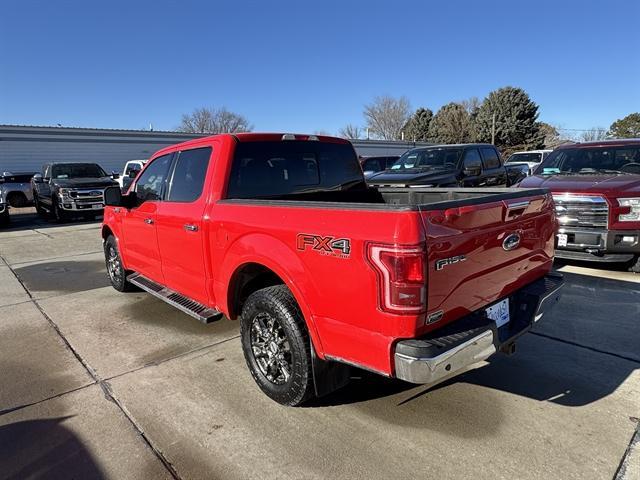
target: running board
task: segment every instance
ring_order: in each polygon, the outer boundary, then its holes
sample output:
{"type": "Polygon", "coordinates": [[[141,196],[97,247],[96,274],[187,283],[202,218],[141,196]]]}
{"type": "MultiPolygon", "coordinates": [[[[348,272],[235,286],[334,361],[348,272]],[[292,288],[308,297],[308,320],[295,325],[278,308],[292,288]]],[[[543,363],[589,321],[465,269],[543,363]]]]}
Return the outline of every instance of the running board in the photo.
{"type": "Polygon", "coordinates": [[[138,273],[134,273],[127,276],[127,281],[136,286],[193,317],[197,319],[201,322],[207,324],[222,318],[223,314],[183,295],[168,288],[138,273]]]}

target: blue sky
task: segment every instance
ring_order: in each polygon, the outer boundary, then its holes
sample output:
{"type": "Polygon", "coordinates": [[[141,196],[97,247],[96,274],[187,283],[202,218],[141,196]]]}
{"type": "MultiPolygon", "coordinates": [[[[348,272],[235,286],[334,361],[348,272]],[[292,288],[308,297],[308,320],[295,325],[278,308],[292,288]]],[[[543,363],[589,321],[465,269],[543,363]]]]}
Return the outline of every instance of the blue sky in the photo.
{"type": "Polygon", "coordinates": [[[58,1],[0,0],[0,123],[118,128],[174,129],[182,114],[200,106],[223,106],[247,116],[257,130],[311,132],[323,129],[333,133],[347,123],[363,125],[362,108],[378,94],[406,95],[414,108],[425,106],[435,110],[447,102],[475,96],[482,98],[491,90],[506,85],[523,87],[540,106],[540,119],[567,128],[608,127],[613,120],[640,109],[640,1],[616,1],[435,1],[431,2],[371,1],[176,2],[164,1],[58,1]]]}

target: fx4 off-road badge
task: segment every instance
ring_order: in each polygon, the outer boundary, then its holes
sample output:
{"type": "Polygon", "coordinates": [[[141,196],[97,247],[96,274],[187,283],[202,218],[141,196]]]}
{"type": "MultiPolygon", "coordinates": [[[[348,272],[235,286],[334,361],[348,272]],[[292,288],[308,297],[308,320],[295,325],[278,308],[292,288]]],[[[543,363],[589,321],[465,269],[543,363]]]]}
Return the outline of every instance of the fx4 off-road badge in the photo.
{"type": "Polygon", "coordinates": [[[326,256],[333,256],[341,258],[349,258],[351,247],[350,240],[345,238],[338,238],[330,236],[323,236],[312,234],[301,234],[303,233],[297,235],[296,245],[298,250],[303,251],[310,249],[311,250],[326,256]]]}
{"type": "Polygon", "coordinates": [[[442,270],[445,266],[452,265],[456,263],[462,262],[466,260],[466,257],[463,255],[457,255],[459,256],[455,256],[438,260],[436,261],[435,265],[435,269],[438,271],[442,270]]]}

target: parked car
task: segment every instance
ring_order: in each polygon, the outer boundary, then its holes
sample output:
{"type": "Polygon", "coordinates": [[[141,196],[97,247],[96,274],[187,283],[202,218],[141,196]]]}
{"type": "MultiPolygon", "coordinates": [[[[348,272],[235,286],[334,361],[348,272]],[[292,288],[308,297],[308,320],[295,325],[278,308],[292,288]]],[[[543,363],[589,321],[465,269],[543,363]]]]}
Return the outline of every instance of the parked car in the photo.
{"type": "Polygon", "coordinates": [[[529,175],[533,174],[542,161],[553,151],[551,150],[532,150],[530,151],[515,152],[509,156],[505,163],[507,165],[527,165],[529,175]]]}
{"type": "Polygon", "coordinates": [[[553,200],[546,190],[462,189],[395,189],[384,192],[367,187],[353,147],[347,140],[321,136],[248,133],[201,138],[159,150],[142,170],[125,196],[119,187],[105,189],[106,206],[102,230],[106,264],[113,288],[120,291],[138,287],[206,323],[222,317],[240,318],[241,342],[248,368],[262,391],[279,403],[293,406],[346,384],[351,365],[414,383],[433,383],[499,351],[512,352],[514,341],[531,327],[558,298],[563,279],[552,272],[554,224],[553,200]]]}
{"type": "Polygon", "coordinates": [[[118,185],[114,178],[117,174],[108,175],[97,163],[50,163],[43,165],[42,174],[35,174],[31,182],[36,210],[41,214],[48,214],[58,222],[75,215],[90,216],[102,215],[104,206],[103,191],[108,186],[118,185]]]}
{"type": "Polygon", "coordinates": [[[560,258],[606,262],[630,262],[630,270],[640,273],[640,139],[628,139],[567,145],[558,148],[542,162],[535,175],[521,181],[520,188],[549,188],[554,197],[559,225],[556,237],[556,256],[560,258]]]}
{"type": "Polygon", "coordinates": [[[122,173],[117,180],[123,192],[126,192],[132,182],[142,169],[147,160],[131,160],[126,162],[125,166],[122,173]]]}
{"type": "Polygon", "coordinates": [[[502,162],[499,153],[493,145],[487,144],[460,144],[456,145],[442,145],[414,148],[404,154],[387,170],[367,177],[367,184],[384,187],[505,187],[514,185],[525,177],[528,172],[528,167],[521,165],[505,166],[502,162]]]}
{"type": "Polygon", "coordinates": [[[33,196],[30,181],[34,174],[32,173],[21,173],[3,172],[0,176],[0,189],[7,204],[12,207],[17,208],[27,207],[33,204],[33,196]]]}
{"type": "Polygon", "coordinates": [[[365,178],[367,178],[374,174],[385,170],[390,168],[400,157],[399,155],[393,155],[391,156],[378,156],[364,157],[360,159],[365,178]]]}

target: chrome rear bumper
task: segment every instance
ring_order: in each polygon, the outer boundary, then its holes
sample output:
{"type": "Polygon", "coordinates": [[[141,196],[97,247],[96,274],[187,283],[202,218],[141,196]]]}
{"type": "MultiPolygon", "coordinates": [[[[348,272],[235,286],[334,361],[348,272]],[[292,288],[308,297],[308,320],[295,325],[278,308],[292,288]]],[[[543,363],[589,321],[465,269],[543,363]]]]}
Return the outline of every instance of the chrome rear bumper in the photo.
{"type": "Polygon", "coordinates": [[[560,274],[551,273],[541,279],[516,292],[510,298],[510,322],[497,329],[495,321],[487,319],[484,309],[454,322],[424,338],[404,340],[397,343],[394,356],[395,362],[395,377],[415,384],[432,384],[475,363],[485,360],[498,351],[512,345],[517,338],[528,331],[560,298],[560,292],[564,282],[560,274]]]}

